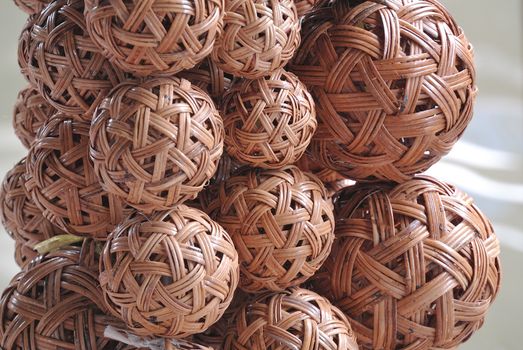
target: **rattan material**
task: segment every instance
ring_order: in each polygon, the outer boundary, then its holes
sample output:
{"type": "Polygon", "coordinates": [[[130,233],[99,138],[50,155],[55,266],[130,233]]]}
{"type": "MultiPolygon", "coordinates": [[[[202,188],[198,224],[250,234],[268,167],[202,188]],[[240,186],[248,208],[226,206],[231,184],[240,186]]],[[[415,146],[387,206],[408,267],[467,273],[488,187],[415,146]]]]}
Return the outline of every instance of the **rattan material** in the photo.
{"type": "Polygon", "coordinates": [[[21,35],[19,43],[18,58],[22,73],[28,78],[48,102],[61,112],[90,119],[96,107],[113,87],[125,79],[123,72],[113,66],[102,56],[101,51],[93,43],[88,36],[83,15],[84,5],[84,0],[55,0],[43,11],[29,20],[21,35]]]}
{"type": "Polygon", "coordinates": [[[19,139],[26,148],[30,148],[36,136],[38,130],[50,117],[56,113],[56,109],[49,104],[40,94],[37,90],[30,86],[28,86],[19,93],[15,105],[12,122],[15,133],[19,139]]]}
{"type": "Polygon", "coordinates": [[[331,287],[335,304],[348,314],[361,346],[366,349],[452,349],[468,339],[483,323],[486,312],[499,291],[500,278],[499,243],[488,220],[473,203],[470,197],[452,186],[428,177],[419,177],[397,186],[385,185],[358,185],[342,192],[337,203],[336,243],[332,256],[326,263],[326,269],[331,277],[331,287]]]}
{"type": "Polygon", "coordinates": [[[37,14],[46,6],[51,2],[54,0],[14,0],[14,3],[23,11],[30,15],[37,14]]]}
{"type": "Polygon", "coordinates": [[[253,79],[259,78],[285,66],[292,57],[300,42],[300,22],[293,0],[241,0],[237,1],[226,1],[223,33],[216,41],[215,47],[212,53],[212,58],[224,71],[244,78],[253,79]]]}
{"type": "Polygon", "coordinates": [[[27,245],[21,242],[17,241],[15,243],[15,253],[14,255],[15,261],[19,267],[24,268],[35,258],[38,256],[38,253],[27,245]]]}
{"type": "Polygon", "coordinates": [[[125,83],[111,93],[98,110],[92,124],[90,152],[99,178],[104,188],[142,211],[167,210],[184,201],[195,198],[214,174],[223,151],[223,123],[210,97],[199,88],[191,86],[189,81],[176,78],[153,78],[141,83],[125,83]]]}
{"type": "Polygon", "coordinates": [[[141,76],[147,76],[155,73],[160,74],[171,75],[185,69],[193,67],[211,53],[216,38],[222,25],[223,9],[223,0],[170,1],[154,0],[86,0],[86,15],[89,32],[93,40],[110,60],[127,72],[141,76]]]}
{"type": "Polygon", "coordinates": [[[304,155],[297,161],[295,165],[299,167],[302,171],[312,173],[316,176],[323,182],[327,184],[330,183],[345,180],[345,177],[334,170],[327,168],[320,163],[317,159],[315,159],[312,153],[307,150],[304,155]]]}
{"type": "Polygon", "coordinates": [[[34,261],[21,273],[17,275],[3,293],[0,302],[0,344],[3,349],[16,350],[48,350],[67,349],[74,350],[97,349],[115,349],[115,343],[103,337],[105,326],[105,320],[99,307],[104,304],[97,278],[93,242],[86,242],[82,248],[70,247],[47,255],[34,261]]]}
{"type": "Polygon", "coordinates": [[[353,8],[351,2],[339,1],[332,8],[324,7],[307,17],[303,27],[303,42],[290,67],[307,86],[315,98],[319,122],[319,127],[312,144],[313,153],[324,165],[353,179],[366,180],[384,179],[400,182],[407,180],[414,174],[424,171],[446,154],[462,134],[471,118],[476,92],[475,70],[472,47],[449,13],[436,0],[422,1],[358,1],[353,8]]]}
{"type": "Polygon", "coordinates": [[[249,292],[256,292],[266,289],[276,291],[301,284],[317,271],[329,254],[334,238],[334,219],[332,202],[320,180],[312,175],[304,173],[294,166],[289,166],[280,170],[250,171],[234,177],[221,184],[220,192],[221,212],[218,220],[231,235],[233,239],[240,258],[240,267],[242,275],[239,287],[249,292]]]}
{"type": "Polygon", "coordinates": [[[295,75],[281,69],[273,72],[270,76],[253,80],[238,81],[225,95],[222,106],[222,113],[224,120],[226,149],[229,154],[241,162],[256,167],[276,169],[295,163],[303,154],[308,146],[316,129],[317,123],[313,98],[295,75]]]}
{"type": "Polygon", "coordinates": [[[312,9],[315,4],[319,2],[319,0],[294,0],[297,10],[298,15],[299,17],[303,17],[312,9]]]}
{"type": "Polygon", "coordinates": [[[138,213],[125,220],[112,234],[106,244],[102,255],[100,280],[107,305],[113,314],[122,318],[132,332],[141,336],[157,336],[183,338],[193,334],[203,332],[219,319],[230,304],[239,279],[238,256],[230,237],[221,227],[200,210],[181,205],[173,210],[155,213],[147,217],[138,213]]]}
{"type": "Polygon", "coordinates": [[[97,179],[89,157],[88,147],[89,143],[89,123],[78,119],[74,119],[58,113],[50,119],[40,130],[34,145],[30,150],[27,161],[26,187],[34,202],[47,219],[64,230],[70,233],[89,236],[98,239],[105,239],[112,230],[130,210],[121,200],[103,190],[97,179]]]}
{"type": "Polygon", "coordinates": [[[232,328],[228,333],[223,350],[292,350],[296,349],[305,350],[358,350],[355,336],[347,319],[340,310],[333,306],[328,300],[313,292],[299,288],[294,288],[282,293],[273,293],[265,294],[251,302],[247,303],[236,313],[232,328]]]}

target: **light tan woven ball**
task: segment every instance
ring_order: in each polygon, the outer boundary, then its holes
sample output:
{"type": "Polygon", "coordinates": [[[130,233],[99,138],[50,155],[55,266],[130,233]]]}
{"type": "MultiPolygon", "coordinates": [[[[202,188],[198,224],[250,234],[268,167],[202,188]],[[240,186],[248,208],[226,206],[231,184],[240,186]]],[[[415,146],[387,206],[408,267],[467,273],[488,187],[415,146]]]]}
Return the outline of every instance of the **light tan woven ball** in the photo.
{"type": "Polygon", "coordinates": [[[304,86],[295,75],[282,69],[274,72],[269,76],[255,80],[242,80],[237,82],[225,95],[222,105],[222,115],[224,119],[225,135],[225,143],[228,154],[245,164],[255,167],[271,169],[277,169],[294,163],[303,155],[311,140],[317,125],[315,107],[312,97],[304,86]]]}

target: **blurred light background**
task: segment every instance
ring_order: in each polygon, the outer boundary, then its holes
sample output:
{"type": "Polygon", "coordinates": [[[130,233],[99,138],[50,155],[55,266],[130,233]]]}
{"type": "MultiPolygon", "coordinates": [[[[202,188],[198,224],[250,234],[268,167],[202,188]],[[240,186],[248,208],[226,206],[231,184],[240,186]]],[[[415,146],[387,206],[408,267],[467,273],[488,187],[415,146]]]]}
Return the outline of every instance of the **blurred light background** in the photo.
{"type": "MultiPolygon", "coordinates": [[[[445,4],[454,15],[475,47],[480,92],[475,111],[475,116],[465,135],[448,156],[428,172],[432,175],[453,183],[474,196],[478,205],[492,220],[502,244],[502,260],[504,276],[502,290],[487,319],[485,326],[466,344],[461,349],[518,350],[523,349],[519,337],[522,330],[523,300],[520,295],[523,288],[523,56],[523,0],[492,1],[488,0],[443,0],[445,4]]],[[[0,178],[25,154],[25,150],[14,134],[11,125],[11,112],[17,93],[26,84],[19,72],[16,59],[18,35],[26,19],[25,15],[15,7],[12,0],[0,0],[0,178]]],[[[0,236],[0,289],[4,288],[18,269],[13,259],[14,245],[10,238],[2,232],[0,236]]]]}

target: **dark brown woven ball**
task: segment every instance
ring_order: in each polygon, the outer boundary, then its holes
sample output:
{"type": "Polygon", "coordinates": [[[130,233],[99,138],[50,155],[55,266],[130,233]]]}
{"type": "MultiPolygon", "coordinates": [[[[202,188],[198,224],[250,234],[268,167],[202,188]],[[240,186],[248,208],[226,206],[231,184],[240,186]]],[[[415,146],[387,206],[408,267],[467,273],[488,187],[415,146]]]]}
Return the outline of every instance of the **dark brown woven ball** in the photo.
{"type": "Polygon", "coordinates": [[[133,333],[142,336],[156,336],[182,338],[205,331],[221,317],[231,302],[239,279],[238,256],[230,237],[220,226],[200,210],[181,205],[172,210],[155,213],[148,217],[138,213],[132,215],[115,230],[106,243],[100,263],[101,269],[100,280],[106,302],[111,312],[122,319],[133,333]]]}
{"type": "Polygon", "coordinates": [[[53,1],[54,0],[14,0],[15,5],[23,11],[30,15],[32,15],[37,14],[42,11],[43,8],[53,1]]]}
{"type": "Polygon", "coordinates": [[[358,350],[356,338],[347,319],[341,311],[320,295],[305,289],[293,288],[282,293],[265,293],[253,301],[246,302],[239,311],[235,314],[232,326],[225,341],[224,350],[331,350],[358,350]]]}
{"type": "Polygon", "coordinates": [[[15,105],[12,122],[15,133],[19,139],[26,148],[30,148],[40,127],[53,115],[57,112],[56,109],[47,102],[45,100],[35,88],[28,86],[19,93],[15,105]]]}
{"type": "Polygon", "coordinates": [[[258,292],[264,289],[280,291],[291,286],[297,286],[313,275],[320,267],[329,254],[334,238],[334,219],[332,202],[320,180],[314,176],[303,172],[293,165],[280,170],[248,171],[232,178],[221,184],[220,191],[221,212],[218,220],[232,237],[239,255],[242,277],[240,283],[241,288],[249,292],[258,292]]]}
{"type": "Polygon", "coordinates": [[[298,15],[299,17],[303,17],[307,14],[308,14],[315,4],[319,2],[321,0],[294,0],[297,10],[298,15]]]}
{"type": "Polygon", "coordinates": [[[126,83],[114,90],[97,111],[91,127],[91,155],[99,178],[103,186],[108,192],[118,196],[142,211],[167,210],[186,200],[195,198],[214,174],[223,150],[223,123],[210,97],[199,88],[191,86],[189,81],[176,78],[153,78],[140,83],[126,83]]]}
{"type": "Polygon", "coordinates": [[[224,120],[226,150],[233,157],[242,163],[261,168],[276,169],[295,163],[303,154],[308,146],[316,129],[317,123],[313,98],[295,75],[281,69],[274,72],[269,76],[255,80],[240,80],[225,94],[222,106],[222,113],[224,120]]]}
{"type": "Polygon", "coordinates": [[[296,8],[293,0],[239,0],[239,1],[225,1],[225,15],[223,23],[223,33],[216,41],[215,47],[212,53],[212,58],[224,71],[234,75],[250,79],[255,79],[267,75],[276,70],[285,66],[292,57],[300,42],[300,23],[296,8]]]}
{"type": "Polygon", "coordinates": [[[94,169],[89,158],[89,123],[79,119],[74,119],[62,114],[57,114],[50,119],[40,130],[27,158],[26,187],[36,205],[47,219],[57,226],[70,233],[89,236],[98,239],[105,239],[112,230],[130,210],[119,198],[103,190],[97,179],[94,169]]]}
{"type": "Polygon", "coordinates": [[[88,36],[85,21],[83,16],[84,0],[55,0],[41,12],[37,15],[29,19],[21,35],[19,42],[18,58],[21,71],[38,90],[46,101],[58,110],[69,115],[81,116],[86,119],[90,119],[96,107],[113,87],[125,79],[124,73],[112,65],[101,53],[88,36]]]}
{"type": "Polygon", "coordinates": [[[330,259],[325,263],[334,303],[348,315],[362,349],[453,349],[466,340],[482,325],[487,311],[499,291],[500,281],[499,243],[489,221],[474,204],[470,197],[452,186],[429,177],[418,177],[399,185],[384,184],[355,186],[343,191],[337,201],[336,243],[330,259]]]}
{"type": "Polygon", "coordinates": [[[191,68],[210,54],[222,23],[224,5],[222,0],[171,1],[153,0],[145,2],[141,0],[86,0],[86,15],[89,32],[93,40],[103,51],[104,55],[126,72],[141,76],[147,76],[155,73],[169,75],[191,68]]]}
{"type": "Polygon", "coordinates": [[[449,152],[470,121],[477,89],[472,47],[461,30],[443,6],[435,0],[407,2],[393,0],[387,1],[327,2],[306,18],[303,27],[303,42],[290,67],[307,86],[315,98],[319,122],[318,130],[312,143],[312,151],[325,166],[355,180],[372,180],[381,179],[399,182],[406,181],[414,174],[423,172],[449,152]]]}

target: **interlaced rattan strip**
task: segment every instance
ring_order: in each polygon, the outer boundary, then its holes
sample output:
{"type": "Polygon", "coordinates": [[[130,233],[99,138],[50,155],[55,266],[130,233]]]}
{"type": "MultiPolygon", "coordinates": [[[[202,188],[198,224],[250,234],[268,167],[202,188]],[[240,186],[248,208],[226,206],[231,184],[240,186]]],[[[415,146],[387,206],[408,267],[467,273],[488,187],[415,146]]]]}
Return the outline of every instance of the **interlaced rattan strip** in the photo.
{"type": "Polygon", "coordinates": [[[14,0],[14,3],[23,11],[30,15],[38,14],[38,13],[42,11],[43,8],[53,1],[54,0],[14,0]]]}

